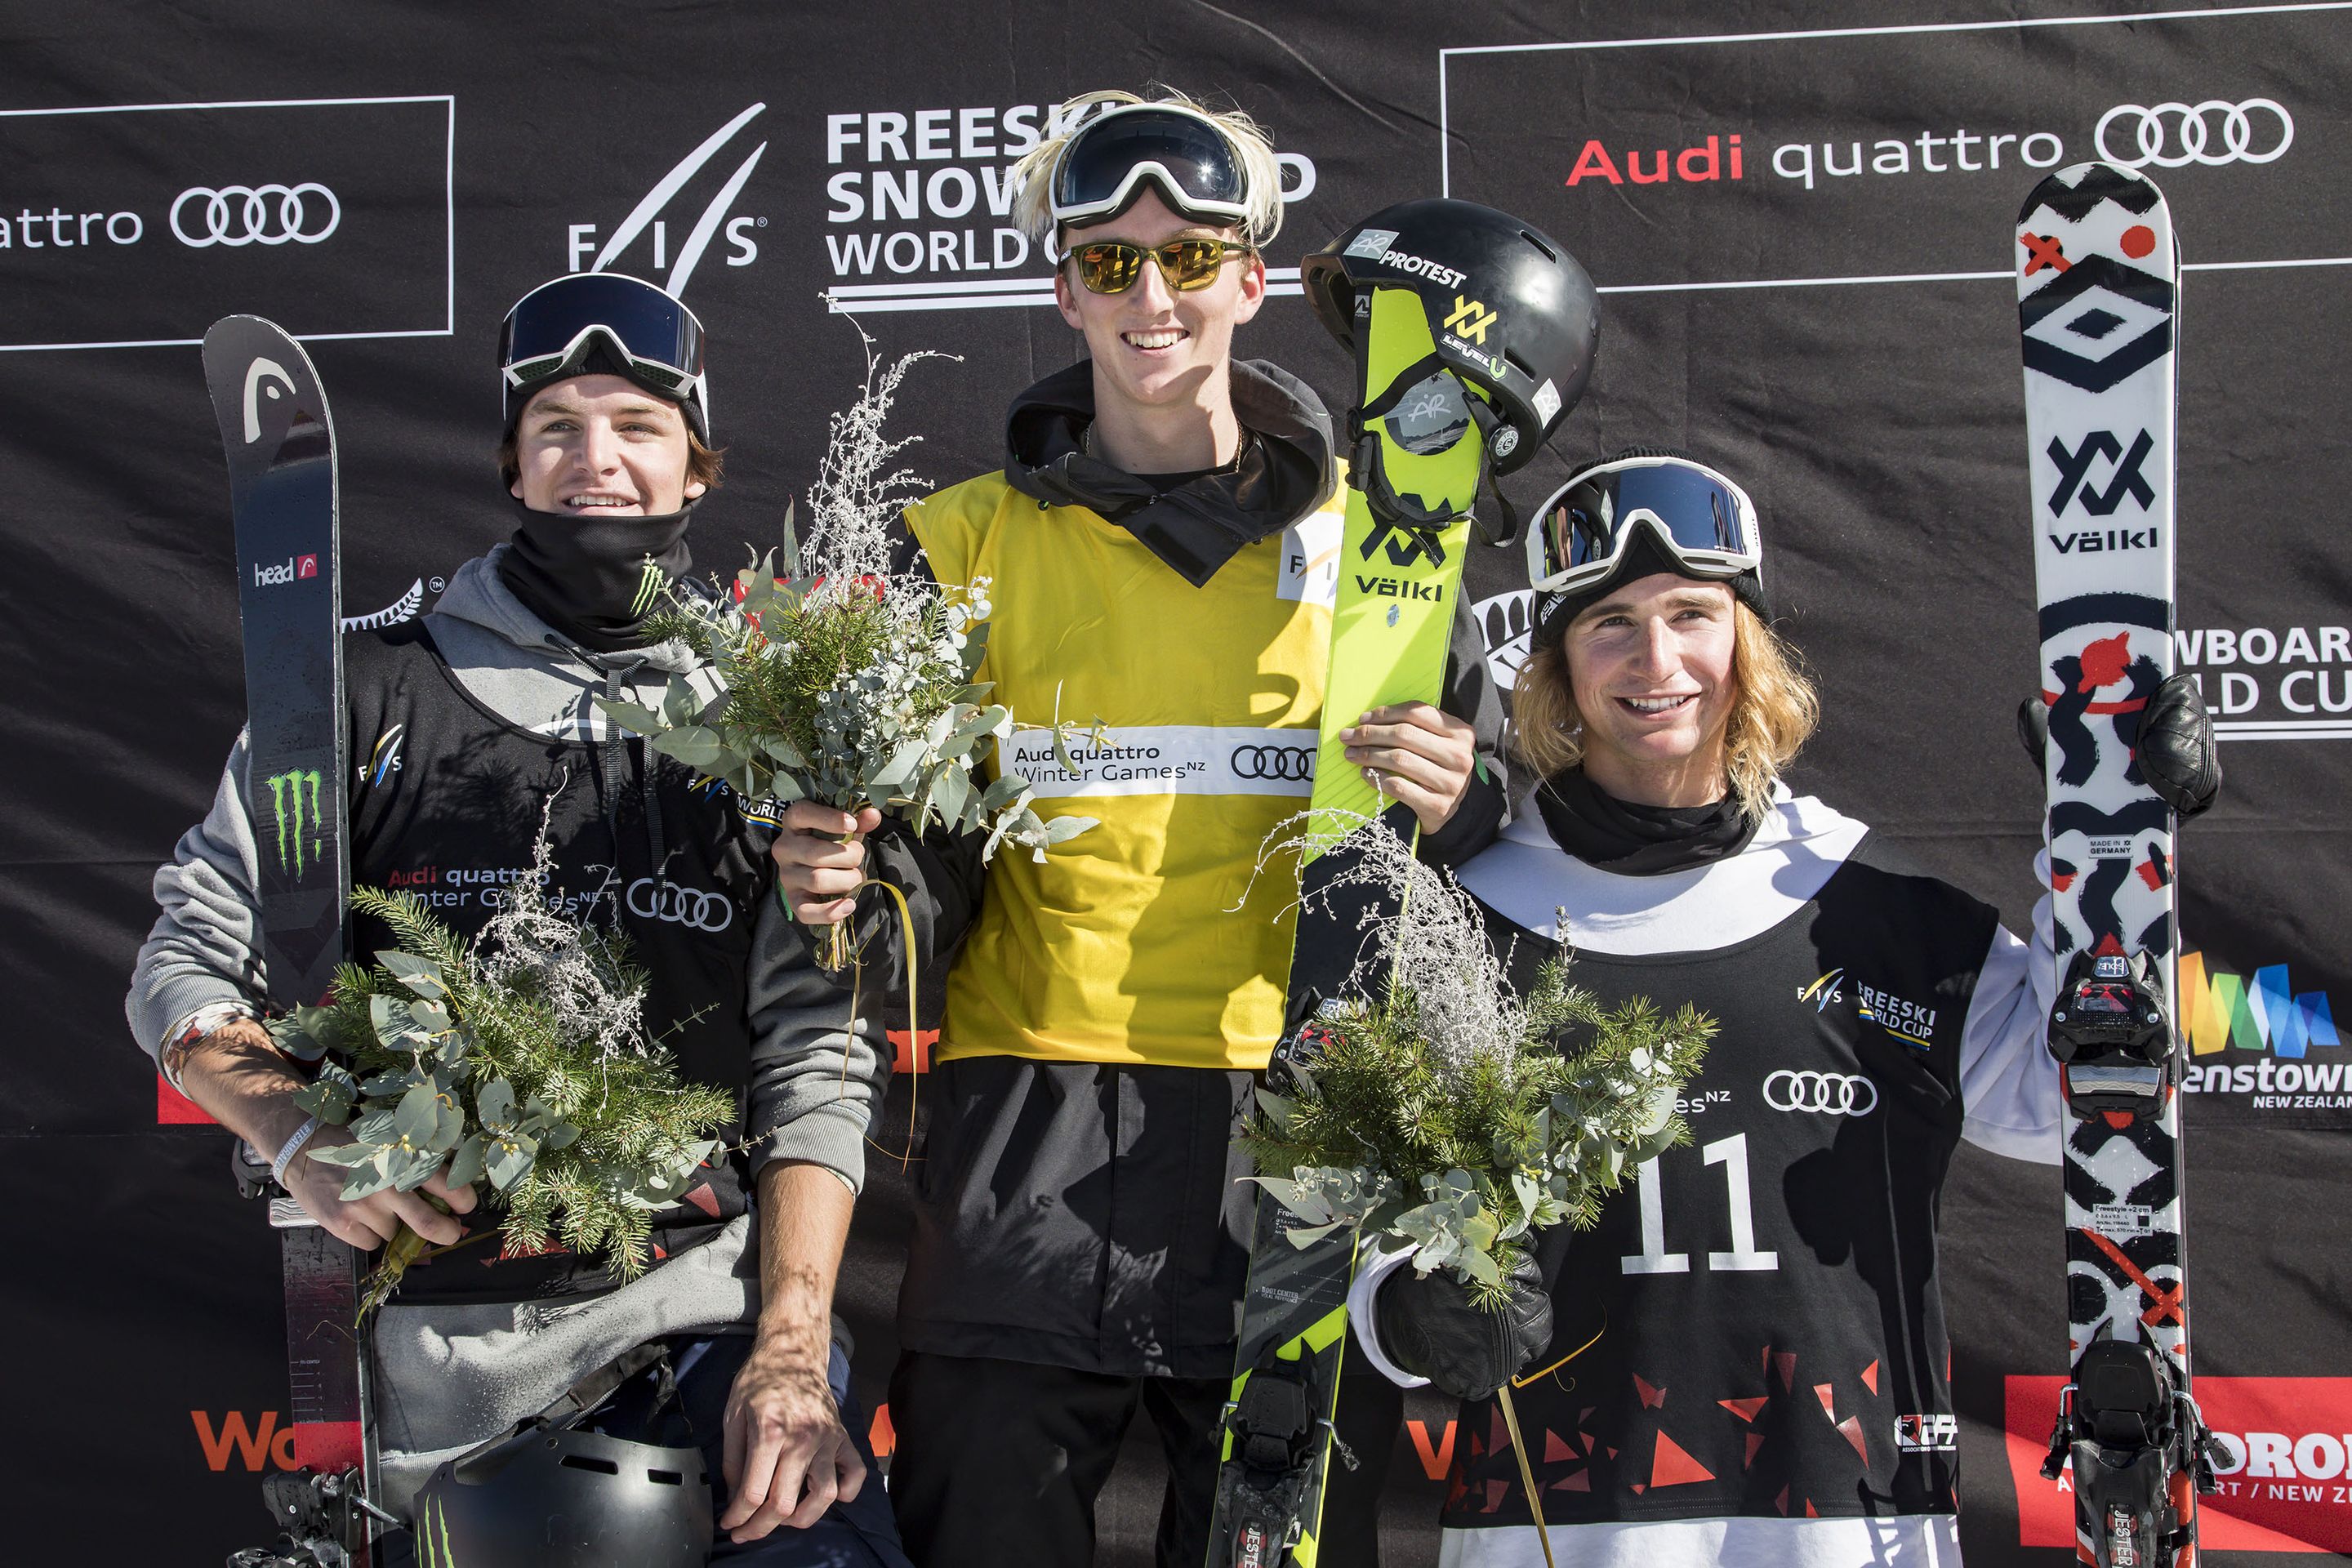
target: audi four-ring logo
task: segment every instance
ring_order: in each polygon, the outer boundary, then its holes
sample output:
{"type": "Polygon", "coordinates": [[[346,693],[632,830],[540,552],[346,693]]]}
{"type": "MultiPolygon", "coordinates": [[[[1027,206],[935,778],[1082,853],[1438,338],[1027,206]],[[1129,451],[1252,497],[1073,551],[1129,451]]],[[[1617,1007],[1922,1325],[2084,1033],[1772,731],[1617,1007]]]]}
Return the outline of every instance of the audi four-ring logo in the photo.
{"type": "Polygon", "coordinates": [[[308,182],[293,186],[272,184],[260,186],[193,187],[179,194],[169,213],[172,230],[184,244],[198,248],[217,245],[237,247],[257,243],[272,247],[292,242],[317,245],[340,226],[340,200],[324,184],[308,182]],[[192,216],[192,205],[201,201],[201,231],[192,234],[183,220],[192,216]]]}
{"type": "Polygon", "coordinates": [[[630,883],[626,890],[626,907],[632,914],[710,933],[725,931],[731,922],[735,906],[721,894],[696,889],[664,879],[641,878],[630,883]]]}
{"type": "Polygon", "coordinates": [[[1257,780],[1310,781],[1315,774],[1316,749],[1305,746],[1244,745],[1234,748],[1229,760],[1236,778],[1257,780]]]}
{"type": "Polygon", "coordinates": [[[2101,117],[2095,131],[2095,143],[2103,159],[2135,170],[2151,163],[2162,168],[2179,168],[2193,163],[2215,167],[2235,162],[2267,164],[2285,153],[2294,140],[2294,124],[2286,110],[2275,100],[2258,97],[2235,104],[2212,99],[2194,105],[2168,101],[2153,106],[2116,105],[2101,117]],[[2137,157],[2111,151],[2105,140],[2111,126],[2121,119],[2132,127],[2137,157]],[[2262,153],[2253,150],[2256,133],[2252,115],[2258,111],[2276,119],[2276,143],[2262,153]],[[2221,151],[2213,152],[2210,123],[2219,115],[2221,151]],[[2178,151],[2174,150],[2177,122],[2178,151]]]}
{"type": "Polygon", "coordinates": [[[1874,1082],[1865,1076],[1780,1069],[1768,1076],[1763,1084],[1763,1096],[1768,1107],[1783,1111],[1807,1111],[1838,1115],[1865,1116],[1876,1108],[1879,1097],[1874,1082]]]}

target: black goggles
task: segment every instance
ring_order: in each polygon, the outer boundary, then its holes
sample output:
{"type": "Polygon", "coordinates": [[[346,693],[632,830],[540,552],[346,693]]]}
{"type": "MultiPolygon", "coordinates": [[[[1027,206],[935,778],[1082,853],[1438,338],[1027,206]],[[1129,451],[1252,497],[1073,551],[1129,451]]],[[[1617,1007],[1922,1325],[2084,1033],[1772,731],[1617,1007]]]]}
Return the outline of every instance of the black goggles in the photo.
{"type": "Polygon", "coordinates": [[[1689,575],[1717,580],[1761,570],[1760,535],[1753,501],[1738,483],[1701,464],[1683,458],[1645,457],[1604,463],[1576,474],[1539,509],[1527,542],[1530,586],[1541,593],[1572,593],[1607,580],[1618,565],[1637,529],[1645,526],[1689,575]]]}
{"type": "Polygon", "coordinates": [[[1055,163],[1049,192],[1051,217],[1056,225],[1087,223],[1116,216],[1130,205],[1145,181],[1154,184],[1171,209],[1191,219],[1220,225],[1247,226],[1250,195],[1247,170],[1239,151],[1221,126],[1204,113],[1171,104],[1136,104],[1110,108],[1072,134],[1055,163]]]}
{"type": "Polygon", "coordinates": [[[616,273],[583,273],[555,279],[526,294],[508,313],[501,334],[500,364],[511,417],[515,397],[541,383],[575,374],[601,347],[614,357],[629,379],[687,406],[708,439],[703,327],[681,301],[647,281],[616,273]]]}

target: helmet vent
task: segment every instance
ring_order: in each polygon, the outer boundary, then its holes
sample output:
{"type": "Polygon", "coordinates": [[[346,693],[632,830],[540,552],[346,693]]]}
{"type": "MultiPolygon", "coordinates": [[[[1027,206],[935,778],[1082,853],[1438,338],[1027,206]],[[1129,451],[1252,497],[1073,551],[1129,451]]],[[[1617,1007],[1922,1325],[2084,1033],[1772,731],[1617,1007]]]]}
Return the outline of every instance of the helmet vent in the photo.
{"type": "Polygon", "coordinates": [[[560,1458],[559,1466],[615,1477],[619,1474],[619,1466],[614,1460],[578,1454],[566,1454],[560,1458]]]}
{"type": "Polygon", "coordinates": [[[649,1480],[656,1484],[672,1486],[683,1486],[684,1478],[681,1472],[663,1469],[649,1469],[646,1473],[649,1480]]]}
{"type": "Polygon", "coordinates": [[[1517,353],[1507,348],[1504,353],[1506,362],[1531,382],[1538,379],[1534,372],[1520,357],[1517,353]]]}
{"type": "Polygon", "coordinates": [[[1559,258],[1558,253],[1551,245],[1532,231],[1523,227],[1519,231],[1522,237],[1537,248],[1548,260],[1557,263],[1559,258]]]}

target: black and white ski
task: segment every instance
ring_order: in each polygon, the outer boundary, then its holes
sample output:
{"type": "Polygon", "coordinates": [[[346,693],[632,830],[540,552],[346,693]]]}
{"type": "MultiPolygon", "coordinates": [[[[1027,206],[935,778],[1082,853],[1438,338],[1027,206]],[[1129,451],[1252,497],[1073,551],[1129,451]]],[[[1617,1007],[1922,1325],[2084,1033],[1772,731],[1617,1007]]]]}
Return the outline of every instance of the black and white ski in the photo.
{"type": "Polygon", "coordinates": [[[2177,891],[2173,815],[2140,775],[2135,752],[2141,710],[2174,667],[2177,246],[2164,198],[2148,180],[2095,162],[2059,171],[2037,185],[2021,210],[2016,247],[2044,704],[2048,710],[2046,842],[2053,888],[2058,989],[2048,1028],[2070,1113],[2063,1166],[2071,1372],[2043,1473],[2054,1480],[2071,1461],[2079,1560],[2104,1568],[2184,1568],[2194,1558],[2197,1490],[2212,1489],[2204,1429],[2190,1394],[2174,983],[2177,891]]]}
{"type": "MultiPolygon", "coordinates": [[[[247,701],[247,806],[257,841],[262,954],[270,1010],[280,1015],[322,1001],[348,947],[349,869],[336,458],[331,414],[315,370],[299,344],[273,323],[239,315],[217,321],[205,336],[202,356],[230,475],[247,701]]],[[[375,1479],[363,1346],[358,1332],[361,1257],[281,1194],[269,1206],[281,1240],[295,1456],[305,1475],[275,1479],[268,1501],[286,1535],[279,1547],[241,1559],[322,1568],[365,1567],[372,1531],[357,1497],[372,1496],[375,1479]]]]}

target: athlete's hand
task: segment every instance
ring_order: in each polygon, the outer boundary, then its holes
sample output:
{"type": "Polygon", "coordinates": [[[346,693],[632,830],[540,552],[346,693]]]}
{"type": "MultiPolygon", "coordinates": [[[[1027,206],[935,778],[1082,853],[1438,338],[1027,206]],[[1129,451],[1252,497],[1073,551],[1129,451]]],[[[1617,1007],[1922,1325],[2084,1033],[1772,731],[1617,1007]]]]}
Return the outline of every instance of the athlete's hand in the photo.
{"type": "Polygon", "coordinates": [[[1384,797],[1402,802],[1412,810],[1423,832],[1435,832],[1451,820],[1465,796],[1475,767],[1475,734],[1470,724],[1422,701],[1378,708],[1364,714],[1356,726],[1340,729],[1347,760],[1363,769],[1367,781],[1384,797]]]}
{"type": "Polygon", "coordinates": [[[788,806],[771,852],[777,868],[779,887],[794,917],[807,925],[828,925],[848,918],[855,910],[853,892],[866,875],[865,837],[879,827],[880,813],[869,806],[853,816],[837,808],[802,800],[788,806]]]}
{"type": "Polygon", "coordinates": [[[762,1539],[781,1524],[804,1530],[816,1522],[835,1502],[856,1499],[866,1476],[866,1467],[843,1426],[824,1372],[827,1348],[820,1343],[813,1352],[796,1339],[762,1335],[734,1381],[724,1411],[723,1471],[730,1499],[718,1523],[738,1543],[762,1539]]]}
{"type": "Polygon", "coordinates": [[[387,1188],[347,1204],[339,1194],[352,1173],[341,1167],[310,1159],[310,1152],[352,1142],[352,1136],[343,1127],[321,1125],[289,1165],[283,1181],[289,1192],[320,1225],[346,1244],[369,1252],[391,1239],[403,1223],[429,1244],[451,1246],[466,1237],[467,1229],[455,1215],[471,1212],[478,1205],[472,1187],[450,1188],[438,1170],[415,1191],[401,1192],[387,1188]],[[454,1213],[443,1213],[425,1198],[425,1192],[440,1198],[454,1213]]]}

